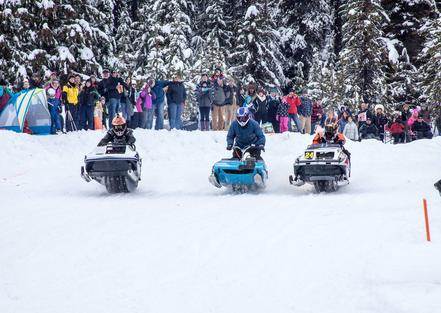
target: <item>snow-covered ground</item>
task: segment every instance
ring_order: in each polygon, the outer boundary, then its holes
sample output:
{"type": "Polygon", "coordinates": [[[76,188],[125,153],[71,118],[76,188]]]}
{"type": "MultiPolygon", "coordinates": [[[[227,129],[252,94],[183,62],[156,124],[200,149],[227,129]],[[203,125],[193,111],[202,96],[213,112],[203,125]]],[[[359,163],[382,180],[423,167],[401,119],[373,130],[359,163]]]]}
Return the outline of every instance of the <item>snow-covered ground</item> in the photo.
{"type": "Polygon", "coordinates": [[[432,184],[441,177],[441,138],[396,146],[375,142],[347,143],[353,162],[351,184],[332,194],[315,194],[311,185],[296,189],[287,183],[294,159],[310,141],[312,137],[290,134],[268,136],[265,158],[269,167],[268,188],[261,194],[233,195],[209,185],[207,178],[214,162],[230,154],[225,149],[225,133],[136,131],[138,149],[143,157],[143,178],[135,194],[109,195],[102,186],[94,182],[88,184],[81,179],[79,173],[84,154],[94,148],[102,132],[81,132],[57,136],[32,136],[0,131],[0,312],[29,313],[163,312],[202,313],[334,312],[338,313],[393,312],[432,313],[441,311],[441,199],[432,184]],[[428,198],[433,243],[426,243],[422,205],[422,197],[428,198]]]}

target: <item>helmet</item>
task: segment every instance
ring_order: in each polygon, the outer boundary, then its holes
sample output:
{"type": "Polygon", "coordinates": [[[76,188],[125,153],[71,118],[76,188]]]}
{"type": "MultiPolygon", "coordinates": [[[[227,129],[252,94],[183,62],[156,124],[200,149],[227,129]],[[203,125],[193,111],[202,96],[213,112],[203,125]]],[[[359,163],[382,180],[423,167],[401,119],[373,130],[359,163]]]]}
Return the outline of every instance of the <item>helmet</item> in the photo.
{"type": "Polygon", "coordinates": [[[55,90],[56,89],[50,88],[47,90],[48,97],[50,98],[54,98],[56,93],[55,90]]]}
{"type": "Polygon", "coordinates": [[[329,124],[325,126],[325,136],[326,140],[332,140],[335,136],[335,129],[334,125],[330,124],[329,124]]]}
{"type": "Polygon", "coordinates": [[[124,133],[127,128],[126,121],[123,117],[118,114],[117,114],[112,121],[112,124],[113,132],[119,137],[123,136],[124,133]]]}
{"type": "Polygon", "coordinates": [[[248,108],[244,107],[239,107],[236,113],[236,118],[240,126],[244,127],[248,122],[250,118],[250,113],[248,108]]]}

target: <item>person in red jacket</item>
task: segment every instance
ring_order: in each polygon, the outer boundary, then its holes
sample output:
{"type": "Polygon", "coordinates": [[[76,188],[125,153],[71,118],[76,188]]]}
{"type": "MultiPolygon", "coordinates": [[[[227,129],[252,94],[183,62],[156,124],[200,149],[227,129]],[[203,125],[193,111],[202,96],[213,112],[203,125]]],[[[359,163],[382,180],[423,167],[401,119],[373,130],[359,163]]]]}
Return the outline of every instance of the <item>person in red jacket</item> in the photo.
{"type": "Polygon", "coordinates": [[[402,122],[401,118],[396,118],[389,128],[389,130],[391,134],[394,139],[394,144],[400,143],[404,143],[405,141],[405,127],[403,123],[402,122]]]}
{"type": "Polygon", "coordinates": [[[288,115],[289,113],[289,131],[293,131],[292,128],[292,120],[293,120],[296,126],[298,132],[302,129],[300,128],[301,124],[298,115],[297,107],[301,105],[301,102],[300,97],[297,96],[294,89],[291,89],[288,95],[284,97],[283,97],[282,101],[289,104],[288,115]]]}

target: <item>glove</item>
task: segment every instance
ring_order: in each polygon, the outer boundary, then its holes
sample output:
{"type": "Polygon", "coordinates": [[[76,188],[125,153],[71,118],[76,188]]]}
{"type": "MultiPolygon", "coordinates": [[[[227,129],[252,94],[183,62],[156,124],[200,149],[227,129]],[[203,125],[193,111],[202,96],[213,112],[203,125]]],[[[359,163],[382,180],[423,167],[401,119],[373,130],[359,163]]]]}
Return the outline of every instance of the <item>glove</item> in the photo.
{"type": "Polygon", "coordinates": [[[229,151],[232,150],[232,145],[227,145],[226,149],[229,151]]]}
{"type": "Polygon", "coordinates": [[[265,151],[265,149],[264,145],[259,145],[258,148],[259,150],[264,151],[265,151]]]}

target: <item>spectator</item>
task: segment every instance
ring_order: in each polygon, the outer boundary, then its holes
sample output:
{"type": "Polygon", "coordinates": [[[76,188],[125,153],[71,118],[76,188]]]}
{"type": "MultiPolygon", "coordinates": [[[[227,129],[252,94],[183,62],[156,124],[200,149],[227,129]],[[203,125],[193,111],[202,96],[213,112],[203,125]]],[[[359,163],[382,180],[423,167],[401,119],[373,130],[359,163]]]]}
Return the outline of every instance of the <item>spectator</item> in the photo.
{"type": "Polygon", "coordinates": [[[170,115],[169,117],[170,129],[178,129],[178,130],[182,128],[182,122],[181,117],[183,109],[186,99],[186,91],[180,74],[176,74],[173,81],[168,86],[167,95],[167,99],[170,115]]]}
{"type": "Polygon", "coordinates": [[[108,101],[107,106],[108,118],[111,122],[115,116],[117,112],[120,112],[120,104],[121,98],[124,92],[124,89],[126,89],[129,87],[127,85],[120,76],[119,70],[113,70],[112,75],[109,79],[107,86],[107,91],[108,101]]]}
{"type": "Polygon", "coordinates": [[[412,129],[412,127],[415,121],[418,119],[419,115],[419,110],[416,108],[412,110],[412,114],[410,118],[408,119],[407,124],[409,129],[412,129]]]}
{"type": "Polygon", "coordinates": [[[120,108],[119,110],[126,121],[127,124],[130,124],[130,120],[128,112],[129,111],[128,106],[129,106],[128,103],[129,100],[127,99],[128,93],[128,91],[131,87],[131,81],[130,77],[127,77],[125,81],[126,87],[121,94],[120,103],[120,108]]]}
{"type": "Polygon", "coordinates": [[[437,130],[438,130],[438,133],[441,137],[441,112],[438,112],[438,116],[435,121],[435,125],[437,130]]]}
{"type": "Polygon", "coordinates": [[[347,123],[346,123],[342,132],[345,137],[353,141],[359,141],[359,135],[358,128],[354,121],[353,120],[352,116],[349,116],[348,114],[347,119],[347,123]]]}
{"type": "MultiPolygon", "coordinates": [[[[128,121],[131,121],[131,119],[134,113],[134,108],[136,103],[137,89],[136,91],[137,86],[137,82],[135,79],[131,78],[126,81],[128,87],[126,97],[126,108],[128,117],[128,121]]],[[[153,115],[152,116],[152,124],[153,122],[153,115]]],[[[152,112],[153,114],[153,109],[152,108],[152,112]]]]}
{"type": "Polygon", "coordinates": [[[375,139],[379,140],[378,131],[378,129],[375,124],[373,124],[371,119],[369,117],[364,125],[363,123],[361,128],[360,126],[359,132],[361,139],[375,139]]]}
{"type": "Polygon", "coordinates": [[[165,95],[164,88],[168,86],[173,82],[165,80],[157,80],[152,77],[148,77],[148,83],[151,88],[152,92],[155,96],[153,100],[153,108],[155,112],[156,116],[155,130],[160,130],[164,128],[164,113],[165,95]]]}
{"type": "Polygon", "coordinates": [[[153,119],[154,115],[153,108],[153,104],[154,94],[149,84],[147,83],[142,90],[139,95],[139,103],[137,106],[137,111],[143,112],[145,114],[139,115],[139,120],[138,124],[140,128],[153,129],[153,119]]]}
{"type": "Polygon", "coordinates": [[[253,103],[253,109],[254,119],[260,126],[261,122],[263,124],[267,122],[268,120],[268,100],[266,96],[265,91],[261,86],[258,90],[257,95],[253,103]]]}
{"type": "Polygon", "coordinates": [[[292,119],[296,125],[297,130],[301,132],[301,124],[297,112],[298,114],[297,107],[301,105],[301,101],[299,97],[296,94],[294,89],[291,89],[288,95],[284,97],[282,101],[288,103],[289,105],[288,114],[289,112],[289,124],[288,122],[289,131],[293,131],[292,126],[292,119]]]}
{"type": "Polygon", "coordinates": [[[228,130],[231,124],[235,119],[236,113],[238,107],[237,103],[238,95],[238,90],[234,80],[232,78],[228,80],[228,84],[225,87],[225,97],[226,95],[225,104],[225,130],[228,130]]]}
{"type": "Polygon", "coordinates": [[[92,86],[92,82],[89,78],[85,83],[85,87],[82,90],[79,95],[80,113],[80,129],[85,130],[94,130],[94,112],[96,103],[100,97],[95,87],[92,86]]]}
{"type": "Polygon", "coordinates": [[[418,139],[422,139],[426,138],[427,139],[431,139],[433,135],[431,131],[431,129],[430,125],[426,122],[424,120],[422,115],[419,115],[417,119],[412,125],[412,131],[415,132],[417,140],[418,139]]]}
{"type": "Polygon", "coordinates": [[[224,78],[224,76],[221,68],[216,66],[215,71],[211,77],[211,79],[212,83],[213,83],[219,79],[223,80],[224,78]]]}
{"type": "Polygon", "coordinates": [[[75,82],[75,76],[70,74],[67,84],[62,88],[63,94],[63,100],[65,105],[66,113],[67,117],[65,122],[67,131],[72,131],[76,130],[79,125],[79,114],[78,103],[79,89],[75,82]]]}
{"type": "Polygon", "coordinates": [[[313,104],[311,100],[308,96],[307,90],[304,90],[302,95],[300,98],[301,103],[299,107],[298,106],[298,111],[300,118],[300,124],[301,132],[305,134],[311,134],[311,119],[313,104]]]}
{"type": "Polygon", "coordinates": [[[212,106],[213,100],[213,92],[211,83],[208,79],[208,75],[204,73],[201,75],[201,79],[199,83],[196,87],[196,99],[199,107],[200,117],[200,125],[202,131],[208,131],[210,127],[209,128],[210,122],[210,111],[212,106]]]}
{"type": "Polygon", "coordinates": [[[337,117],[335,113],[334,108],[333,110],[332,108],[328,110],[326,116],[324,120],[323,125],[330,125],[332,124],[336,129],[338,126],[338,122],[337,117]]]}
{"type": "Polygon", "coordinates": [[[6,106],[8,102],[13,95],[13,92],[7,87],[8,83],[7,84],[6,80],[0,78],[0,114],[6,106]]]}
{"type": "MultiPolygon", "coordinates": [[[[108,102],[109,93],[110,77],[110,72],[108,69],[104,69],[102,73],[102,78],[100,82],[98,83],[97,90],[100,95],[104,98],[106,102],[103,108],[102,124],[108,129],[110,129],[106,127],[107,121],[107,108],[110,106],[108,102]]],[[[109,121],[109,125],[110,127],[110,123],[109,121]]]]}
{"type": "Polygon", "coordinates": [[[104,126],[105,128],[105,124],[103,123],[104,119],[104,110],[106,102],[105,98],[104,97],[100,97],[100,100],[96,102],[96,104],[94,112],[94,129],[103,129],[104,126]]]}
{"type": "Polygon", "coordinates": [[[59,80],[55,78],[56,79],[51,79],[47,86],[45,88],[46,91],[50,89],[51,88],[55,90],[55,98],[59,100],[62,100],[62,90],[60,86],[59,80]]]}
{"type": "Polygon", "coordinates": [[[381,141],[385,140],[384,139],[384,129],[388,122],[388,120],[385,114],[384,113],[384,106],[380,104],[379,104],[375,106],[375,115],[373,119],[373,121],[379,132],[379,136],[381,141]]]}
{"type": "Polygon", "coordinates": [[[97,79],[95,75],[92,75],[90,76],[91,86],[98,90],[98,84],[97,79]]]}
{"type": "Polygon", "coordinates": [[[343,131],[348,121],[348,117],[350,117],[348,111],[343,111],[343,112],[338,121],[338,131],[339,133],[343,133],[343,131]]]}
{"type": "Polygon", "coordinates": [[[360,107],[360,111],[357,113],[356,118],[356,119],[358,123],[359,131],[362,125],[366,124],[368,118],[371,119],[373,118],[373,114],[372,113],[369,109],[368,105],[365,103],[361,103],[360,107]]]}
{"type": "Polygon", "coordinates": [[[225,88],[223,80],[219,78],[213,84],[213,105],[212,120],[212,124],[213,130],[224,130],[224,107],[226,96],[225,88]]]}
{"type": "Polygon", "coordinates": [[[321,105],[321,101],[319,100],[317,100],[313,102],[312,112],[311,119],[311,134],[315,133],[316,127],[317,126],[319,126],[322,119],[324,113],[321,105]]]}
{"type": "Polygon", "coordinates": [[[19,88],[19,91],[26,91],[30,89],[30,83],[28,78],[24,78],[24,79],[22,83],[21,88],[19,88]]]}
{"type": "Polygon", "coordinates": [[[35,72],[34,74],[33,72],[31,79],[29,80],[30,86],[30,88],[28,89],[40,88],[44,87],[43,86],[41,75],[39,73],[35,72]]]}
{"type": "Polygon", "coordinates": [[[390,132],[394,140],[394,144],[403,143],[405,142],[405,127],[401,119],[401,117],[397,117],[393,122],[389,128],[389,132],[390,132]]]}
{"type": "Polygon", "coordinates": [[[48,97],[47,102],[48,100],[48,106],[51,118],[51,134],[56,134],[60,132],[61,130],[60,114],[61,106],[61,102],[60,98],[56,98],[56,90],[53,88],[48,88],[46,91],[48,97]]]}
{"type": "Polygon", "coordinates": [[[289,115],[288,111],[289,109],[289,105],[287,102],[283,101],[279,101],[278,109],[277,110],[277,114],[276,118],[279,123],[279,133],[283,133],[289,130],[288,125],[289,119],[289,115]]]}
{"type": "Polygon", "coordinates": [[[272,88],[270,94],[270,96],[268,100],[268,120],[272,125],[275,132],[278,133],[280,132],[280,127],[279,118],[277,118],[279,106],[281,102],[281,100],[278,94],[278,92],[277,88],[272,88]]]}
{"type": "Polygon", "coordinates": [[[402,108],[401,115],[401,119],[404,124],[407,125],[408,119],[411,117],[412,113],[410,110],[409,106],[408,104],[404,104],[402,108]]]}

